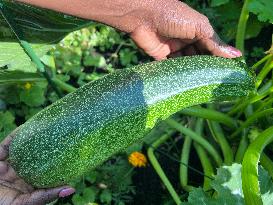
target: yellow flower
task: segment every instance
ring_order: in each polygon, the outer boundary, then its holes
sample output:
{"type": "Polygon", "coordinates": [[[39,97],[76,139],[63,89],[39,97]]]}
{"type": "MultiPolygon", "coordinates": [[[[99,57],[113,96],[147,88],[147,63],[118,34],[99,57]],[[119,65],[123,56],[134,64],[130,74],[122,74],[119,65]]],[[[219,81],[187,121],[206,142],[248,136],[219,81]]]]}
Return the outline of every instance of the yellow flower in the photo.
{"type": "Polygon", "coordinates": [[[25,83],[24,87],[27,91],[28,90],[32,87],[32,84],[28,82],[26,83],[25,83]]]}
{"type": "Polygon", "coordinates": [[[129,156],[128,159],[129,163],[133,165],[135,167],[146,167],[147,163],[147,159],[145,155],[139,152],[135,151],[136,152],[132,152],[129,156]]]}

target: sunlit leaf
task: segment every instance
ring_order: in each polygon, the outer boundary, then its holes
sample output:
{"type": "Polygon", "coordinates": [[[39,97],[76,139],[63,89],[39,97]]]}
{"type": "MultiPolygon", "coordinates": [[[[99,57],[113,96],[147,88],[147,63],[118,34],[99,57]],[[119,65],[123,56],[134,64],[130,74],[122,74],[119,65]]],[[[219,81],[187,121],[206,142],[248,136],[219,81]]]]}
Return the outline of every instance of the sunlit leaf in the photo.
{"type": "Polygon", "coordinates": [[[273,1],[271,0],[249,0],[248,8],[250,12],[251,12],[257,15],[259,20],[263,22],[269,21],[267,22],[273,23],[273,1]]]}

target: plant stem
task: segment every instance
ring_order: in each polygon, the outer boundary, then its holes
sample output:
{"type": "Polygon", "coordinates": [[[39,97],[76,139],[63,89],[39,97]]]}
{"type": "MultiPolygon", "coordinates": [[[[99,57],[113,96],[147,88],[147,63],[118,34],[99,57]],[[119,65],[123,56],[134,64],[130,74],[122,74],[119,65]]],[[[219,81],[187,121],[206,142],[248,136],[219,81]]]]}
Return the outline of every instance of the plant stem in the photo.
{"type": "Polygon", "coordinates": [[[261,70],[257,76],[255,85],[256,87],[257,88],[258,88],[266,76],[270,71],[273,67],[273,56],[269,57],[271,58],[268,58],[264,66],[261,70]]]}
{"type": "Polygon", "coordinates": [[[70,93],[71,92],[73,92],[78,89],[76,88],[71,85],[66,83],[55,77],[56,78],[52,78],[52,81],[59,87],[63,90],[70,93]]]}
{"type": "Polygon", "coordinates": [[[253,114],[254,110],[253,112],[253,105],[251,104],[249,104],[244,111],[244,116],[245,114],[246,119],[253,114]]]}
{"type": "Polygon", "coordinates": [[[153,143],[152,142],[152,146],[149,147],[148,150],[147,154],[150,161],[152,165],[157,173],[168,190],[176,204],[179,205],[182,203],[178,195],[167,177],[159,163],[155,156],[154,151],[155,149],[167,140],[170,136],[165,134],[159,138],[153,143]]]}
{"type": "Polygon", "coordinates": [[[262,102],[261,104],[256,111],[257,112],[261,111],[262,109],[273,103],[273,98],[269,97],[266,101],[262,102]]]}
{"type": "Polygon", "coordinates": [[[219,144],[221,148],[224,158],[224,163],[227,165],[231,165],[233,161],[233,153],[231,148],[229,144],[224,135],[224,133],[219,123],[207,120],[208,124],[211,133],[219,144]]]}
{"type": "Polygon", "coordinates": [[[192,139],[188,136],[186,136],[184,142],[182,149],[181,156],[181,160],[179,172],[181,186],[182,186],[184,190],[188,191],[188,192],[192,190],[192,187],[190,186],[188,186],[188,167],[189,157],[192,141],[192,139]]]}
{"type": "MultiPolygon", "coordinates": [[[[213,167],[206,152],[198,143],[194,142],[193,144],[199,158],[201,162],[202,168],[203,166],[204,178],[203,187],[205,191],[211,189],[211,184],[210,186],[211,180],[214,175],[213,167]],[[209,178],[210,176],[211,178],[209,178]]],[[[202,118],[198,118],[196,122],[195,131],[198,134],[202,136],[204,125],[204,121],[202,118]]]]}
{"type": "Polygon", "coordinates": [[[273,141],[273,126],[272,126],[261,133],[249,146],[244,156],[243,162],[242,165],[242,185],[244,196],[245,201],[247,205],[262,205],[263,203],[261,196],[259,185],[258,174],[258,164],[260,156],[262,153],[266,145],[267,145],[273,141]]]}
{"type": "Polygon", "coordinates": [[[167,119],[165,122],[170,126],[173,128],[177,129],[180,132],[190,137],[195,141],[205,148],[211,155],[214,159],[218,166],[220,166],[222,165],[222,161],[221,157],[214,147],[206,140],[201,136],[199,135],[195,132],[190,129],[183,126],[179,124],[179,123],[172,119],[167,119]]]}
{"type": "Polygon", "coordinates": [[[258,95],[255,95],[247,99],[243,102],[237,106],[234,106],[228,113],[228,115],[233,115],[233,114],[242,112],[246,107],[248,105],[258,101],[264,98],[273,92],[273,87],[270,87],[270,89],[263,93],[258,95]]]}
{"type": "Polygon", "coordinates": [[[227,115],[212,109],[208,109],[197,106],[193,107],[186,108],[179,112],[185,115],[195,116],[196,117],[203,118],[215,121],[220,122],[231,128],[236,128],[237,124],[235,120],[229,116],[227,115]]]}
{"type": "Polygon", "coordinates": [[[246,133],[243,133],[242,137],[240,141],[239,146],[236,153],[235,158],[235,162],[241,164],[243,160],[244,155],[248,147],[249,143],[248,144],[248,139],[246,133]]]}
{"type": "Polygon", "coordinates": [[[244,43],[246,28],[247,23],[249,15],[249,12],[247,8],[248,6],[249,0],[245,0],[242,8],[238,24],[236,35],[236,41],[235,43],[237,48],[244,54],[244,43]]]}
{"type": "Polygon", "coordinates": [[[243,123],[241,125],[230,137],[231,139],[238,135],[242,130],[248,127],[255,121],[259,118],[260,118],[273,113],[273,108],[269,108],[271,109],[262,110],[264,111],[257,112],[252,115],[243,123]]]}
{"type": "Polygon", "coordinates": [[[46,70],[43,72],[42,73],[48,82],[49,84],[53,89],[59,98],[62,98],[62,94],[59,89],[58,89],[56,85],[53,81],[51,77],[49,75],[46,70]]]}
{"type": "Polygon", "coordinates": [[[251,68],[254,70],[258,67],[263,63],[266,61],[267,61],[267,59],[273,56],[272,54],[269,54],[267,55],[253,65],[251,68]]]}
{"type": "Polygon", "coordinates": [[[269,174],[273,180],[273,163],[271,159],[264,153],[261,154],[260,162],[261,164],[269,174]]]}
{"type": "Polygon", "coordinates": [[[264,94],[265,93],[269,90],[270,90],[273,84],[272,80],[271,80],[267,82],[262,86],[262,87],[258,89],[257,93],[260,95],[264,94]]]}

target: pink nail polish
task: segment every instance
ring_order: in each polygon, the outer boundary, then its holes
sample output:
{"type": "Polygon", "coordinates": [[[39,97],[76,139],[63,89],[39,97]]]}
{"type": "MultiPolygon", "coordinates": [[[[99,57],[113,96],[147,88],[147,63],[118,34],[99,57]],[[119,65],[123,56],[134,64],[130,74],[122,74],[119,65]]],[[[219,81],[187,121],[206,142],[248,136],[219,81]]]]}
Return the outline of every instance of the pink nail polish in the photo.
{"type": "Polygon", "coordinates": [[[59,197],[63,198],[68,196],[74,193],[75,193],[75,189],[71,188],[67,188],[65,189],[64,189],[59,193],[59,197]]]}
{"type": "Polygon", "coordinates": [[[231,54],[237,57],[243,56],[242,55],[241,51],[233,47],[229,46],[227,49],[231,54]]]}

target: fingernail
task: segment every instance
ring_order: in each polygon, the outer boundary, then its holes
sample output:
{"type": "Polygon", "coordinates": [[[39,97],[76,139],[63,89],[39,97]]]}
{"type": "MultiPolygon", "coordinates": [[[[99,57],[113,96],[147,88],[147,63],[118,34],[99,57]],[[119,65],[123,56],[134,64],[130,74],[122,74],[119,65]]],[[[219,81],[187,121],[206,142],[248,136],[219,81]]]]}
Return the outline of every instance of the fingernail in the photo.
{"type": "Polygon", "coordinates": [[[75,189],[71,188],[67,188],[65,189],[64,189],[59,193],[59,197],[63,198],[68,196],[74,193],[75,193],[75,189]]]}
{"type": "Polygon", "coordinates": [[[234,56],[238,57],[242,56],[242,55],[241,51],[231,46],[230,46],[228,47],[227,48],[227,49],[229,52],[230,53],[234,56]]]}

